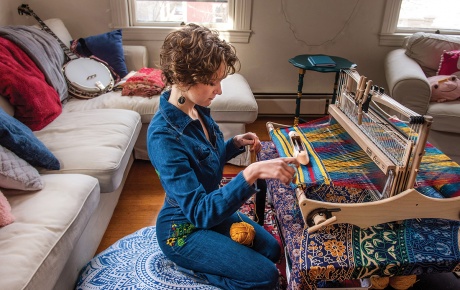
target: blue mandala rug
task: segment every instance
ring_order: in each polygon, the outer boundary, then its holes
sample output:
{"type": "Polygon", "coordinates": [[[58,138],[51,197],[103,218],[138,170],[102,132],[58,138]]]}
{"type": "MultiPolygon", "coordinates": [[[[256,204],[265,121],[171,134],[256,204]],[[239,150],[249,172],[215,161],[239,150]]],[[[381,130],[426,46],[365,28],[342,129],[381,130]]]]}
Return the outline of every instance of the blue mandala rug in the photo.
{"type": "Polygon", "coordinates": [[[151,226],[139,230],[121,239],[92,259],[82,270],[79,278],[77,282],[76,290],[94,290],[137,289],[148,290],[152,289],[193,290],[217,290],[219,288],[196,281],[194,277],[178,270],[177,266],[164,255],[159,247],[156,235],[155,226],[151,226]]]}

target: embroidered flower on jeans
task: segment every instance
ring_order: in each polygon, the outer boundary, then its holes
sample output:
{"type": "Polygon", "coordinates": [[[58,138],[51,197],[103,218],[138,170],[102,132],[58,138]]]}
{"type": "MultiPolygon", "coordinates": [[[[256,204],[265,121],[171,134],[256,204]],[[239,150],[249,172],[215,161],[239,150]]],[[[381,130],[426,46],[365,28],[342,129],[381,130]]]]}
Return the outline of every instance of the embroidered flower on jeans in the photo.
{"type": "Polygon", "coordinates": [[[166,241],[167,245],[172,246],[181,246],[185,245],[187,236],[195,230],[195,226],[193,224],[189,223],[185,223],[183,224],[178,225],[176,224],[172,224],[172,236],[166,241]]]}

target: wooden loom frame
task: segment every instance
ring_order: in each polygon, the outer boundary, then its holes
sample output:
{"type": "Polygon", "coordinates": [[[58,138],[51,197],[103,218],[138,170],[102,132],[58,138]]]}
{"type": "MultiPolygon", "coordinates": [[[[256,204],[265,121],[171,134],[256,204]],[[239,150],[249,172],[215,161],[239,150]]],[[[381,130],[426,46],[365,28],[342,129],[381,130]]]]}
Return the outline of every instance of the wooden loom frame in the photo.
{"type": "MultiPolygon", "coordinates": [[[[432,121],[432,116],[424,116],[424,121],[415,144],[408,143],[404,155],[402,164],[397,165],[387,157],[386,153],[373,143],[367,135],[363,133],[361,125],[363,116],[368,113],[368,106],[371,99],[406,116],[417,114],[403,106],[381,92],[371,87],[373,83],[353,70],[342,72],[347,78],[339,90],[336,104],[329,105],[329,113],[349,134],[385,175],[394,174],[394,179],[391,185],[390,192],[387,198],[371,202],[346,204],[326,202],[308,199],[305,194],[302,184],[297,184],[295,191],[300,209],[309,233],[312,233],[330,224],[339,223],[350,223],[363,228],[383,223],[416,218],[440,218],[454,220],[460,220],[460,197],[442,199],[427,197],[413,188],[421,161],[424,154],[425,146],[432,121]],[[348,102],[352,99],[357,109],[357,124],[351,120],[343,111],[343,103],[348,102]],[[356,81],[356,90],[353,92],[353,81],[356,81]]],[[[267,122],[267,128],[269,132],[275,129],[273,123],[267,122]]],[[[291,144],[295,153],[295,143],[290,134],[291,144]]],[[[380,118],[379,121],[389,121],[380,118]]]]}

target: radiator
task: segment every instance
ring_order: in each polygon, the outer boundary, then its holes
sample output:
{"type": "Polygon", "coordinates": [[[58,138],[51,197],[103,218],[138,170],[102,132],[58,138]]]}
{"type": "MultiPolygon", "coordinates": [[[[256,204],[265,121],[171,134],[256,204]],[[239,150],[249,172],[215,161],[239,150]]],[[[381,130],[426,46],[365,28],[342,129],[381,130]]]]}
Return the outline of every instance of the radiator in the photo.
{"type": "MultiPolygon", "coordinates": [[[[254,93],[255,98],[258,105],[258,115],[274,115],[287,116],[294,115],[296,107],[296,101],[297,95],[294,93],[254,93]]],[[[332,96],[329,94],[303,94],[301,100],[300,111],[300,115],[325,115],[332,96]]]]}

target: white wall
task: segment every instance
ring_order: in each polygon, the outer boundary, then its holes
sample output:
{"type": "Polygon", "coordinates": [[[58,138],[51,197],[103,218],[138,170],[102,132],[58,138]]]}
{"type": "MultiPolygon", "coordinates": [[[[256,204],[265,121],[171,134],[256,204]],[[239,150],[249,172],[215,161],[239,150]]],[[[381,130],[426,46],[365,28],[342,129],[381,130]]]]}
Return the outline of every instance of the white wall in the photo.
{"type": "MultiPolygon", "coordinates": [[[[240,73],[246,77],[254,93],[296,93],[298,70],[289,63],[288,59],[300,54],[321,53],[344,57],[358,64],[358,71],[382,87],[386,86],[383,68],[383,59],[387,52],[396,47],[379,46],[378,39],[385,4],[384,0],[367,1],[363,0],[253,0],[253,12],[251,26],[253,33],[248,44],[235,43],[242,66],[240,73]]],[[[57,17],[63,19],[73,37],[83,37],[109,31],[110,23],[109,0],[30,0],[26,2],[42,20],[57,17]]],[[[35,19],[17,15],[17,7],[25,1],[13,0],[1,0],[0,5],[0,25],[15,24],[36,24],[35,19]]],[[[332,92],[333,75],[307,72],[303,92],[308,93],[332,92]]],[[[150,65],[154,66],[158,61],[160,41],[144,41],[137,43],[148,46],[150,55],[150,65]]],[[[128,44],[136,44],[131,40],[128,44]]]]}

